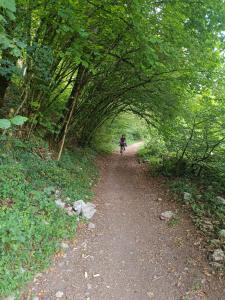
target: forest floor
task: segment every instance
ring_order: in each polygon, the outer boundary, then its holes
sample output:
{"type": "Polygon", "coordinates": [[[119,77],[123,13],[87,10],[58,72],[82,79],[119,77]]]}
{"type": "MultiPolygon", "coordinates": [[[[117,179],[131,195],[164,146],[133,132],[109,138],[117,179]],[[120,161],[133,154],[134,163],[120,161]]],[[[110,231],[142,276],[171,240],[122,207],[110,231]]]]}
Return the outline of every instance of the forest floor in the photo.
{"type": "Polygon", "coordinates": [[[102,158],[98,162],[101,172],[101,179],[96,188],[96,195],[94,202],[97,207],[97,212],[91,222],[95,223],[95,228],[91,229],[84,223],[80,224],[75,241],[68,242],[68,249],[63,253],[55,257],[51,268],[43,273],[38,275],[25,292],[22,298],[26,300],[31,299],[51,300],[55,299],[82,300],[147,300],[151,299],[160,300],[199,300],[203,299],[220,300],[225,299],[225,291],[223,282],[212,272],[207,261],[204,238],[195,228],[187,212],[183,212],[181,206],[172,199],[168,189],[162,178],[152,177],[146,164],[139,164],[135,156],[139,144],[129,146],[124,156],[116,154],[102,158]],[[179,222],[172,224],[159,219],[161,213],[169,210],[177,213],[179,222]]]}

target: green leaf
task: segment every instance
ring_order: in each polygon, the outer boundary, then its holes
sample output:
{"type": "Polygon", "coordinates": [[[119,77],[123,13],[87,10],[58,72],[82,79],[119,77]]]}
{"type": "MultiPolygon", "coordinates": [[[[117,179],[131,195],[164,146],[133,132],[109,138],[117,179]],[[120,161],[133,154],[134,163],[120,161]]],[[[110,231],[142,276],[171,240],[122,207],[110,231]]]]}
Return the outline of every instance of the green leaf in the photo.
{"type": "Polygon", "coordinates": [[[7,119],[0,119],[0,129],[7,129],[11,127],[11,122],[7,119]]]}
{"type": "Polygon", "coordinates": [[[12,12],[16,12],[16,9],[15,0],[0,0],[0,7],[4,7],[2,8],[7,9],[11,11],[12,12]]]}
{"type": "Polygon", "coordinates": [[[28,118],[23,116],[17,115],[19,116],[16,116],[10,120],[13,125],[15,125],[19,126],[24,124],[28,119],[28,118]]]}

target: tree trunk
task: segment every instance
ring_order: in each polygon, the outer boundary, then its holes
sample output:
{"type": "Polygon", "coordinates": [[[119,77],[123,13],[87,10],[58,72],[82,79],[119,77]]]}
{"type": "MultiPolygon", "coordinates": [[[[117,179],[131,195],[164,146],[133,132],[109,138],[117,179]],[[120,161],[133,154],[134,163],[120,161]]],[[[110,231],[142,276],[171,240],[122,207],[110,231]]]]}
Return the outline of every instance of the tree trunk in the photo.
{"type": "Polygon", "coordinates": [[[9,80],[3,76],[1,74],[0,77],[0,109],[4,106],[4,102],[6,91],[9,85],[10,81],[11,80],[9,80]]]}
{"type": "MultiPolygon", "coordinates": [[[[57,137],[57,141],[59,141],[63,138],[63,134],[67,125],[67,121],[69,117],[70,113],[75,101],[77,102],[77,98],[79,94],[80,93],[76,94],[79,89],[79,93],[83,85],[83,81],[85,70],[83,66],[81,64],[78,70],[77,76],[73,86],[72,90],[68,99],[65,107],[63,111],[62,116],[59,121],[60,124],[62,124],[60,131],[57,137]]],[[[74,110],[76,108],[73,108],[73,112],[74,110]]]]}

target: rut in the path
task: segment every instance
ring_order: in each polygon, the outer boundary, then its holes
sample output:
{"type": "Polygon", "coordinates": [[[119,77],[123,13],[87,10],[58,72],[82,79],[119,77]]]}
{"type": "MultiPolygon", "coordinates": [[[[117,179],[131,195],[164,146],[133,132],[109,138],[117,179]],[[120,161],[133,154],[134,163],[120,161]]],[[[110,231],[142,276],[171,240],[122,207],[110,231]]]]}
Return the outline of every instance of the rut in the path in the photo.
{"type": "MultiPolygon", "coordinates": [[[[201,236],[199,236],[187,216],[181,212],[176,203],[169,201],[166,191],[159,179],[149,177],[147,167],[138,163],[134,155],[138,145],[132,145],[124,156],[114,154],[100,162],[102,178],[96,190],[96,196],[94,201],[97,206],[97,213],[92,221],[97,227],[91,231],[87,230],[87,226],[83,224],[77,234],[77,238],[66,252],[64,257],[56,259],[51,269],[37,278],[35,282],[28,287],[31,292],[44,300],[51,300],[56,299],[56,293],[60,291],[63,295],[61,299],[76,300],[88,299],[93,300],[147,300],[151,299],[160,300],[197,299],[223,300],[225,296],[218,280],[209,274],[207,261],[205,259],[205,254],[200,245],[201,236]],[[164,222],[159,219],[160,212],[167,210],[178,211],[180,223],[174,227],[170,227],[164,222]],[[160,197],[163,201],[156,201],[160,197]]],[[[28,291],[25,298],[27,300],[28,291]]]]}

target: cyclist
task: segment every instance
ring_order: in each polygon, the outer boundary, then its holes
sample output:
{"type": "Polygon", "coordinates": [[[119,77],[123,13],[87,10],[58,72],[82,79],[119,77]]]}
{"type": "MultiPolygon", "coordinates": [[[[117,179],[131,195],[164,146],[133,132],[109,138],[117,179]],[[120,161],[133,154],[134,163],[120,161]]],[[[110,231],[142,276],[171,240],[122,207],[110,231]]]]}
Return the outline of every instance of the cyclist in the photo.
{"type": "Polygon", "coordinates": [[[125,151],[125,147],[127,146],[126,141],[125,135],[122,135],[120,139],[119,146],[120,144],[120,152],[122,155],[123,151],[125,151]]]}

